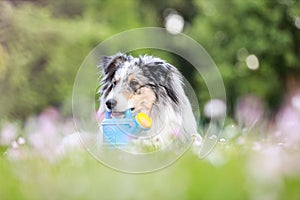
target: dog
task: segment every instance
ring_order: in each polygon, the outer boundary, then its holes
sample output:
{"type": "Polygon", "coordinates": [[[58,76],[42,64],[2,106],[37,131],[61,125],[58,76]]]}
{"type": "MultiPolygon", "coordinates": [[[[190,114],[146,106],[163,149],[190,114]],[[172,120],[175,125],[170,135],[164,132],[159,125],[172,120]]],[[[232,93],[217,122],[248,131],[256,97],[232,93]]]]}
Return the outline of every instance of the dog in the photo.
{"type": "Polygon", "coordinates": [[[185,93],[183,87],[183,77],[176,67],[157,57],[147,55],[135,57],[121,53],[117,53],[116,55],[103,57],[98,67],[102,73],[99,90],[100,96],[100,106],[98,111],[99,121],[103,120],[106,110],[111,111],[113,116],[118,117],[126,110],[131,109],[134,115],[140,112],[147,114],[152,120],[152,127],[141,135],[136,143],[144,145],[153,146],[156,148],[163,148],[173,143],[180,145],[195,138],[202,140],[197,131],[197,125],[190,102],[185,93]]]}

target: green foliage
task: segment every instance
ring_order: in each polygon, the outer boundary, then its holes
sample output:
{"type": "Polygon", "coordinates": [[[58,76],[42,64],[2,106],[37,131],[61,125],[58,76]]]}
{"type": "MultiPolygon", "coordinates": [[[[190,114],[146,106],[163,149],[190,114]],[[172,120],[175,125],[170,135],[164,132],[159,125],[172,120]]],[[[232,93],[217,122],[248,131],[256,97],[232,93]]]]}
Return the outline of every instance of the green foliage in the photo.
{"type": "Polygon", "coordinates": [[[300,65],[297,58],[300,51],[300,32],[295,25],[294,19],[300,11],[300,5],[299,1],[249,1],[235,0],[229,1],[215,0],[213,1],[195,1],[199,10],[199,14],[196,17],[190,31],[190,35],[202,44],[208,51],[216,62],[221,71],[227,90],[228,98],[235,100],[238,96],[249,93],[254,93],[266,100],[273,108],[279,105],[281,97],[285,90],[285,84],[290,75],[294,75],[299,76],[300,69],[300,65]],[[248,54],[254,54],[259,58],[260,68],[256,71],[252,71],[248,69],[245,61],[248,54]],[[275,98],[279,100],[274,103],[275,98]],[[239,54],[244,53],[244,55],[239,54]]]}
{"type": "MultiPolygon", "coordinates": [[[[49,0],[27,1],[14,0],[14,4],[4,1],[0,2],[0,23],[1,27],[0,54],[0,115],[10,118],[24,118],[32,113],[36,113],[50,105],[60,106],[70,115],[71,96],[73,83],[77,70],[87,54],[100,42],[112,35],[128,29],[149,26],[163,26],[167,8],[175,8],[186,20],[185,32],[205,47],[219,68],[225,83],[229,105],[231,114],[237,97],[244,94],[253,93],[263,98],[271,108],[275,108],[281,103],[282,95],[286,90],[286,82],[292,76],[299,78],[300,31],[295,25],[295,19],[300,16],[300,1],[250,1],[236,0],[226,1],[222,0],[204,1],[197,0],[191,1],[182,0],[170,1],[151,1],[141,0],[135,1],[99,0],[59,0],[54,2],[49,0]],[[256,55],[259,60],[259,69],[255,71],[248,69],[245,60],[250,53],[256,55]]],[[[163,58],[179,68],[191,84],[197,93],[201,107],[210,97],[205,84],[201,77],[194,71],[192,66],[183,59],[169,53],[157,53],[163,58]]],[[[150,49],[143,51],[151,55],[158,52],[150,49]]]]}
{"type": "MultiPolygon", "coordinates": [[[[292,77],[299,80],[300,30],[296,27],[295,20],[300,17],[300,1],[294,0],[263,1],[226,0],[168,0],[164,1],[130,0],[126,1],[112,0],[26,0],[0,1],[0,123],[5,117],[9,120],[18,118],[23,119],[53,105],[61,108],[67,116],[71,114],[71,99],[73,83],[78,69],[86,56],[98,43],[115,34],[128,29],[150,26],[163,26],[167,8],[175,8],[186,20],[184,32],[204,46],[219,68],[225,84],[230,112],[232,115],[236,99],[243,94],[254,93],[266,101],[270,108],[277,108],[287,90],[287,83],[292,77]],[[251,54],[256,55],[259,61],[259,68],[254,71],[247,68],[246,57],[251,54]]],[[[26,145],[19,148],[8,147],[10,151],[21,158],[13,161],[6,159],[11,157],[3,155],[9,144],[0,146],[0,199],[175,199],[257,199],[255,195],[260,190],[265,193],[264,184],[253,181],[247,171],[252,162],[251,158],[257,156],[258,152],[243,148],[244,145],[234,145],[228,144],[221,149],[219,158],[227,160],[222,164],[216,165],[208,159],[199,161],[195,155],[188,153],[172,166],[156,173],[139,175],[122,174],[109,169],[96,162],[84,152],[73,152],[65,158],[50,161],[33,156],[26,145]]],[[[183,58],[170,53],[154,49],[141,49],[130,53],[136,56],[140,54],[152,54],[161,57],[180,69],[197,93],[201,108],[210,97],[204,81],[183,58]]],[[[290,167],[282,169],[277,199],[299,199],[299,172],[293,171],[299,164],[295,158],[290,167]]],[[[299,148],[288,149],[288,155],[299,152],[299,148]]],[[[275,190],[272,184],[272,176],[270,185],[265,185],[270,191],[275,190]]],[[[253,165],[260,169],[262,160],[253,165]]],[[[257,196],[261,198],[272,198],[272,196],[257,196]]],[[[289,158],[282,156],[280,162],[289,158]]],[[[228,123],[233,123],[231,118],[227,118],[228,123]]]]}
{"type": "MultiPolygon", "coordinates": [[[[119,15],[116,15],[114,9],[121,5],[116,2],[102,2],[96,7],[86,5],[86,10],[82,6],[82,1],[68,1],[72,5],[69,11],[63,12],[66,2],[58,0],[55,4],[43,7],[28,3],[23,3],[15,7],[6,2],[1,2],[0,12],[1,22],[4,28],[1,32],[3,37],[0,44],[0,54],[1,58],[0,67],[1,74],[0,79],[0,91],[2,95],[0,99],[0,115],[10,118],[24,118],[30,114],[38,112],[50,105],[61,106],[67,105],[66,111],[70,111],[70,102],[73,84],[77,70],[87,54],[102,40],[108,37],[117,30],[128,28],[133,28],[141,24],[138,19],[137,13],[128,14],[122,13],[118,13],[125,16],[119,21],[119,15]]],[[[134,10],[136,5],[131,1],[125,1],[121,7],[134,10]]]]}
{"type": "Polygon", "coordinates": [[[247,199],[247,193],[245,186],[244,163],[240,159],[234,158],[222,167],[215,167],[206,161],[200,160],[189,152],[189,153],[173,165],[160,171],[146,174],[136,175],[120,173],[106,167],[95,161],[84,152],[74,152],[74,155],[70,155],[65,159],[59,161],[54,164],[42,159],[32,159],[16,161],[11,162],[3,158],[0,164],[0,183],[1,183],[0,194],[1,199],[47,199],[47,196],[52,199],[140,199],[153,199],[154,197],[158,199],[219,199],[247,199]],[[7,180],[4,184],[3,180],[7,180]]]}
{"type": "MultiPolygon", "coordinates": [[[[72,151],[66,156],[51,162],[41,158],[33,156],[17,160],[8,160],[5,156],[0,158],[0,195],[1,199],[107,199],[153,199],[154,197],[158,199],[206,199],[210,200],[229,199],[235,200],[246,199],[259,199],[263,197],[273,197],[270,199],[298,199],[300,184],[299,177],[286,175],[282,178],[277,174],[269,174],[265,166],[261,166],[258,160],[253,165],[251,158],[260,154],[248,148],[235,145],[225,144],[227,145],[217,149],[222,155],[221,159],[226,160],[222,163],[217,164],[212,160],[213,156],[200,161],[193,153],[188,152],[180,159],[172,165],[167,168],[156,172],[136,175],[132,174],[121,173],[104,166],[96,161],[84,151],[72,151]],[[257,168],[257,170],[267,174],[272,177],[267,176],[261,179],[256,180],[249,171],[250,166],[257,168]],[[277,180],[283,178],[278,187],[271,180],[277,180]]],[[[26,149],[20,149],[20,155],[30,155],[26,149]]],[[[281,170],[268,165],[270,170],[281,170]]],[[[286,164],[281,164],[285,168],[286,164]]]]}

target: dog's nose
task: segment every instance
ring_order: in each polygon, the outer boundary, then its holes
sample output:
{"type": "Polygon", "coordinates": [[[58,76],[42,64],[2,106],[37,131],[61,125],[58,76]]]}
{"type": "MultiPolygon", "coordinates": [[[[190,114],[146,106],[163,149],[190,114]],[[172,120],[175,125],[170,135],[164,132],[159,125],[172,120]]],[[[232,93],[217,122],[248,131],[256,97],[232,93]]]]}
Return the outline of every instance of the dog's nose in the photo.
{"type": "Polygon", "coordinates": [[[113,99],[110,99],[106,101],[106,105],[108,109],[112,109],[116,106],[117,102],[117,101],[113,99]]]}

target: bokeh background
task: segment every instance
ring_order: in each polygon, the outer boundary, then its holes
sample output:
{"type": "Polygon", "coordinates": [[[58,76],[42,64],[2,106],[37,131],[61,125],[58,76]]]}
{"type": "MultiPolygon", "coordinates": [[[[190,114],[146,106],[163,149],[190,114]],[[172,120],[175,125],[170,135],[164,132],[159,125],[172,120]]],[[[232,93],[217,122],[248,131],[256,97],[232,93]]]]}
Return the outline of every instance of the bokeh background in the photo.
{"type": "Polygon", "coordinates": [[[299,199],[300,195],[300,48],[300,2],[296,0],[257,0],[253,1],[235,0],[214,0],[210,1],[194,0],[138,0],[134,1],[100,0],[14,0],[8,1],[0,0],[0,181],[0,199],[167,199],[299,199]],[[226,89],[227,98],[226,102],[210,98],[204,81],[185,60],[175,55],[156,50],[143,50],[143,52],[161,57],[178,67],[196,91],[202,115],[200,124],[203,129],[198,131],[205,134],[205,127],[208,122],[222,117],[227,109],[226,125],[221,128],[222,134],[214,151],[205,160],[199,160],[196,152],[192,149],[171,167],[155,173],[142,175],[134,175],[122,174],[104,167],[91,158],[80,146],[78,139],[72,133],[76,132],[72,117],[72,90],[77,70],[84,59],[95,46],[110,36],[126,30],[148,26],[157,27],[165,27],[170,34],[185,33],[201,44],[211,56],[221,72],[226,89]]]}

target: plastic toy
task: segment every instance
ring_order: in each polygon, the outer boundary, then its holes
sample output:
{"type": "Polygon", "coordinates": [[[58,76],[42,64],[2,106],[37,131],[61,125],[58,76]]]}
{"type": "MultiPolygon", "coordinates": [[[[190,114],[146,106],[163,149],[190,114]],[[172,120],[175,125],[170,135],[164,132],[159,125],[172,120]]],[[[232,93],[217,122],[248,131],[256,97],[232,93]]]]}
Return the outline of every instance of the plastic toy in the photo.
{"type": "Polygon", "coordinates": [[[126,110],[124,114],[124,118],[112,118],[111,113],[112,112],[106,111],[105,119],[102,122],[103,140],[105,144],[122,146],[123,145],[127,145],[130,141],[133,138],[137,136],[141,131],[145,131],[150,129],[152,125],[152,121],[149,116],[144,113],[140,112],[133,118],[131,110],[129,109],[130,110],[126,110]]]}

